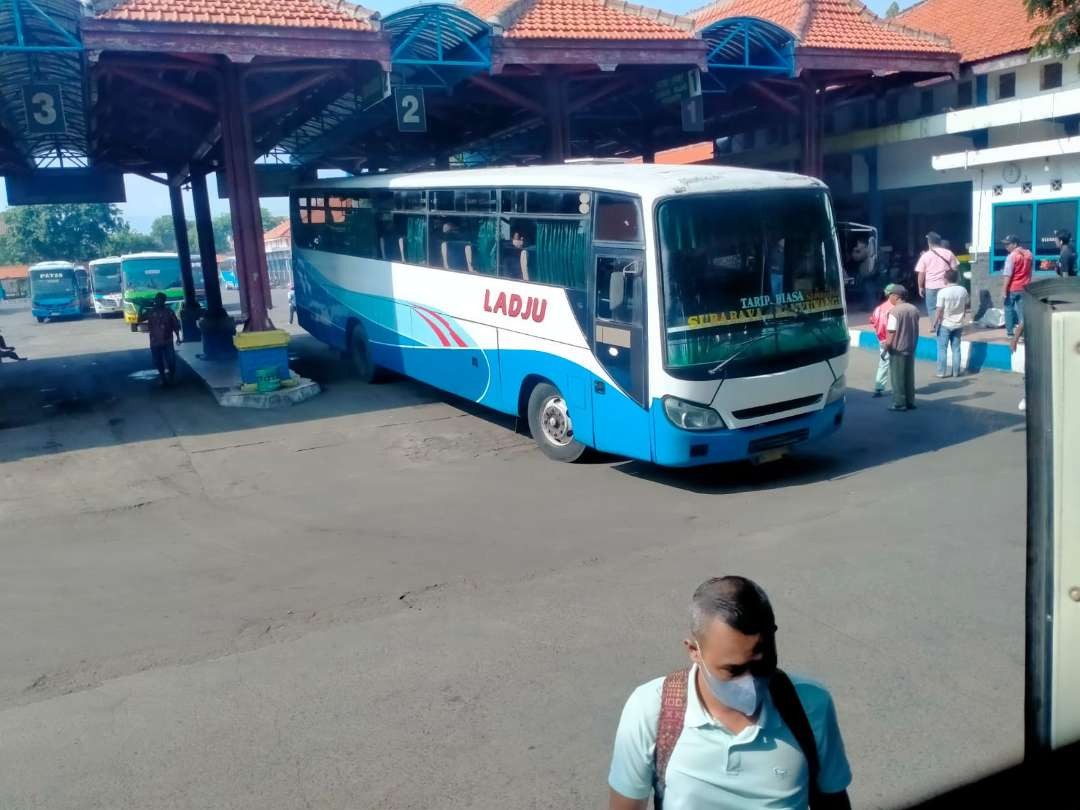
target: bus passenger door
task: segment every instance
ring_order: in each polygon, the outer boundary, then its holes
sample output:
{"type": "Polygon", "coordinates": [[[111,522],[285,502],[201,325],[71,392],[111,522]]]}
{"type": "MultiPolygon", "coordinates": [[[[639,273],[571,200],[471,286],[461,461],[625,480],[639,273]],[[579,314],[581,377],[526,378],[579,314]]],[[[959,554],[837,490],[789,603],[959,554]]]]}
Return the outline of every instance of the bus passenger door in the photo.
{"type": "Polygon", "coordinates": [[[644,254],[639,250],[609,249],[599,248],[594,252],[595,272],[592,345],[595,356],[615,385],[598,376],[593,379],[592,390],[595,447],[603,451],[646,459],[651,457],[651,434],[647,396],[647,356],[645,340],[645,301],[644,254]]]}

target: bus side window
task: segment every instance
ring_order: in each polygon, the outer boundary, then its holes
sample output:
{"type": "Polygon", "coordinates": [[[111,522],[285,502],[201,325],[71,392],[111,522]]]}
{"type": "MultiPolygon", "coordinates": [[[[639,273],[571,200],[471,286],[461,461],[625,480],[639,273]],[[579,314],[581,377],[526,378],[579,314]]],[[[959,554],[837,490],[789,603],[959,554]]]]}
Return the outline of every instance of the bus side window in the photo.
{"type": "Polygon", "coordinates": [[[595,240],[606,241],[639,243],[643,240],[639,210],[636,199],[628,196],[613,194],[598,194],[596,205],[595,240]]]}

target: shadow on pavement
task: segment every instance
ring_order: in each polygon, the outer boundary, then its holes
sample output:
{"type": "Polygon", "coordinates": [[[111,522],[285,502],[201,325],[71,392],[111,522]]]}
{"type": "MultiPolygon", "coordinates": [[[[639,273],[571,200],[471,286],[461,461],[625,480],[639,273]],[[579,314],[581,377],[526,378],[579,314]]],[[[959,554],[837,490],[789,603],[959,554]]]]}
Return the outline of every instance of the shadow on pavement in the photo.
{"type": "Polygon", "coordinates": [[[849,390],[844,424],[837,433],[817,442],[798,447],[788,456],[776,462],[756,466],[748,462],[683,469],[663,468],[635,461],[616,462],[615,468],[626,474],[677,488],[705,494],[716,494],[789,486],[842,477],[895,460],[960,444],[990,433],[1023,425],[1024,415],[957,404],[963,401],[991,396],[990,392],[976,391],[967,396],[936,399],[917,399],[918,410],[898,413],[887,411],[888,397],[874,399],[868,392],[849,390]]]}

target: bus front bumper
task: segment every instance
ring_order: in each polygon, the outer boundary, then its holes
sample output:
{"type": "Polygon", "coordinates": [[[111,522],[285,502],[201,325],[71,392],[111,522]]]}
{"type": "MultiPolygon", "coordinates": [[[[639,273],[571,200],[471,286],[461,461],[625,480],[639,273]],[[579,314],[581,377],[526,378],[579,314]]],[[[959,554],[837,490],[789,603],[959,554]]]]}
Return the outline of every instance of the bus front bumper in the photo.
{"type": "Polygon", "coordinates": [[[669,421],[659,400],[655,401],[652,409],[655,437],[654,450],[655,462],[664,466],[687,467],[743,460],[771,460],[779,457],[796,445],[824,437],[836,431],[842,424],[845,402],[842,398],[817,411],[746,428],[705,431],[690,431],[678,428],[669,421]]]}
{"type": "Polygon", "coordinates": [[[74,305],[55,306],[49,305],[32,305],[31,310],[32,316],[36,318],[53,318],[72,317],[82,315],[81,307],[74,305]]]}

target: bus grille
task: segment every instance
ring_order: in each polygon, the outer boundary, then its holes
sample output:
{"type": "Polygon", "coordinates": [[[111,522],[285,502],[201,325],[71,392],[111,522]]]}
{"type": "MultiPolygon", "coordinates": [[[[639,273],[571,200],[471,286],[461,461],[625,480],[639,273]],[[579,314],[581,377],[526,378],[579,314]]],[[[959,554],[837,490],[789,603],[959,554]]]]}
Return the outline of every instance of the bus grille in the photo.
{"type": "Polygon", "coordinates": [[[815,404],[821,400],[822,395],[818,394],[779,402],[778,402],[732,411],[734,417],[741,420],[750,419],[805,407],[815,404]]]}

